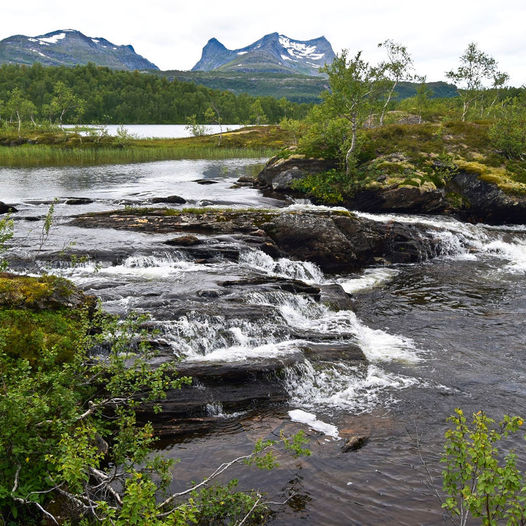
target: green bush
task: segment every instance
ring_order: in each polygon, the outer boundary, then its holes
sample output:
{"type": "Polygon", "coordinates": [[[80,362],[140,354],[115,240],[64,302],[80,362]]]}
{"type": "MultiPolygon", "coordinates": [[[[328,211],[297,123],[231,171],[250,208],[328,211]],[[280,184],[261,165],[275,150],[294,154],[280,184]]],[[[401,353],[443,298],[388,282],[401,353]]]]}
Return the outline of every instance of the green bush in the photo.
{"type": "Polygon", "coordinates": [[[515,101],[502,111],[499,117],[489,129],[489,137],[494,147],[510,159],[515,159],[526,160],[526,106],[515,101]]]}
{"type": "Polygon", "coordinates": [[[526,487],[523,473],[517,467],[517,456],[513,451],[505,453],[497,446],[506,438],[517,434],[524,422],[522,418],[506,416],[498,423],[491,419],[482,411],[473,414],[471,425],[469,424],[461,409],[456,409],[455,414],[447,420],[454,426],[445,433],[446,439],[442,461],[445,465],[443,473],[443,488],[448,496],[443,506],[454,517],[458,517],[461,525],[466,524],[469,516],[481,518],[484,526],[491,526],[503,523],[507,525],[518,525],[526,523],[526,487]]]}

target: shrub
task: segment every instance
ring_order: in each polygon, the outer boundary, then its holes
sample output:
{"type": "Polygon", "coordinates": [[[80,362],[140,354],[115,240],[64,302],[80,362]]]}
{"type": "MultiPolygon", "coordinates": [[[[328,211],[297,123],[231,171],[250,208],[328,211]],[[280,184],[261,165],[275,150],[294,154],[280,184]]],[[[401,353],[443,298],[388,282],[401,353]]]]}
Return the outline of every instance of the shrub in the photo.
{"type": "Polygon", "coordinates": [[[491,419],[482,411],[473,414],[471,425],[467,421],[461,409],[456,409],[455,414],[448,419],[454,428],[446,430],[446,439],[442,461],[446,465],[443,474],[443,488],[448,497],[443,505],[454,517],[458,517],[461,525],[465,525],[470,515],[474,517],[482,518],[482,525],[492,526],[503,520],[508,525],[526,524],[526,489],[523,473],[518,470],[516,463],[517,458],[514,452],[505,453],[497,447],[504,439],[517,433],[523,424],[523,418],[506,416],[498,423],[491,419]]]}

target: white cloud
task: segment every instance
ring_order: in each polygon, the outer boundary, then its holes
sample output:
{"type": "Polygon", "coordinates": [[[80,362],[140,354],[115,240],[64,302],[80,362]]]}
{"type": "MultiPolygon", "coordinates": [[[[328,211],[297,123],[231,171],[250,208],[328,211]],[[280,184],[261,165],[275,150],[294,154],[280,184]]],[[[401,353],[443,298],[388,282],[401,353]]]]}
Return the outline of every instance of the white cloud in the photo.
{"type": "Polygon", "coordinates": [[[27,0],[22,3],[7,3],[2,9],[1,39],[16,33],[35,35],[58,29],[73,27],[92,37],[102,36],[118,44],[132,44],[137,51],[163,69],[189,69],[199,60],[202,48],[209,38],[215,36],[227,47],[233,49],[245,46],[268,33],[276,31],[293,38],[303,40],[325,35],[336,51],[347,48],[352,52],[362,49],[372,63],[380,58],[381,50],[376,49],[378,42],[391,38],[405,44],[414,57],[417,70],[432,80],[444,80],[444,72],[456,66],[458,58],[469,42],[473,41],[497,59],[503,69],[511,74],[513,85],[526,84],[526,75],[523,62],[525,42],[523,25],[526,18],[526,3],[522,0],[508,0],[501,6],[490,0],[443,0],[431,3],[418,0],[367,0],[288,1],[268,0],[264,2],[249,2],[237,0],[207,1],[170,0],[128,1],[92,0],[89,4],[58,0],[27,0]]]}

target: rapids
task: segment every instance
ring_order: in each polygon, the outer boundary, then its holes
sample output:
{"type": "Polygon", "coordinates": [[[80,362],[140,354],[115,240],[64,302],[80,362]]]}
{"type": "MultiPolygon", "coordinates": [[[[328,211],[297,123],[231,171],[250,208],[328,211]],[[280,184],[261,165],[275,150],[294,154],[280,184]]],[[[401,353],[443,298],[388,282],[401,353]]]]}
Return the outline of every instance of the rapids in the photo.
{"type": "MultiPolygon", "coordinates": [[[[275,259],[227,235],[213,241],[238,253],[239,258],[215,257],[202,261],[181,248],[173,249],[162,243],[171,236],[104,229],[90,230],[66,225],[74,214],[147,204],[153,197],[177,194],[185,198],[190,206],[313,208],[309,203],[280,201],[247,187],[232,187],[239,176],[256,173],[262,161],[169,161],[138,165],[80,168],[0,169],[4,201],[17,205],[16,236],[10,257],[13,270],[32,272],[44,270],[70,278],[88,292],[99,295],[106,310],[123,315],[131,310],[147,312],[160,331],[161,344],[185,365],[228,364],[233,367],[250,361],[286,359],[303,352],[304,347],[325,345],[358,346],[367,361],[314,360],[310,354],[286,366],[279,380],[289,402],[237,410],[213,399],[206,405],[206,413],[218,426],[161,443],[166,455],[182,459],[176,468],[176,488],[206,474],[222,462],[251,450],[255,439],[303,428],[311,438],[312,456],[297,462],[284,459],[281,467],[267,474],[245,469],[232,471],[243,487],[259,486],[277,500],[296,494],[271,521],[276,525],[313,524],[443,524],[443,515],[432,487],[440,489],[440,457],[446,418],[458,406],[468,412],[484,408],[495,419],[506,413],[526,415],[526,226],[499,227],[464,223],[451,218],[379,214],[358,214],[378,222],[408,222],[440,240],[440,257],[406,265],[376,265],[355,274],[327,275],[311,262],[275,259]],[[318,286],[338,284],[355,299],[353,310],[333,310],[311,295],[257,284],[277,278],[318,286]],[[53,198],[57,198],[55,224],[40,251],[41,220],[53,198]],[[359,451],[342,453],[342,439],[354,434],[366,434],[370,441],[359,451]],[[78,206],[64,205],[65,197],[86,196],[95,202],[78,206]],[[194,181],[207,177],[214,185],[201,185],[194,181]]],[[[211,241],[200,234],[204,246],[211,241]]]]}

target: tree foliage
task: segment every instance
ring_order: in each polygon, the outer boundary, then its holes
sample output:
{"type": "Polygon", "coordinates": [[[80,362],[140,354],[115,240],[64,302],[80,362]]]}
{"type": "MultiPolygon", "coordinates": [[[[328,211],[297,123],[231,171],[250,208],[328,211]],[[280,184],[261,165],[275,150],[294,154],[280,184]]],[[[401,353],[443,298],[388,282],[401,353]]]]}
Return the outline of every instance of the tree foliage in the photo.
{"type": "MultiPolygon", "coordinates": [[[[4,65],[0,66],[0,100],[7,102],[14,89],[35,106],[35,118],[75,124],[81,118],[82,122],[95,124],[172,123],[185,124],[191,115],[195,115],[200,123],[207,122],[205,115],[209,108],[215,109],[215,113],[220,115],[222,122],[231,124],[261,122],[277,123],[284,117],[303,118],[311,105],[291,103],[285,99],[278,100],[270,96],[256,97],[244,94],[236,95],[228,91],[219,91],[190,83],[149,74],[136,72],[117,71],[91,64],[73,67],[44,67],[38,63],[32,66],[4,65]]],[[[0,105],[0,119],[11,119],[11,110],[0,105]]]]}
{"type": "Polygon", "coordinates": [[[341,54],[336,56],[334,60],[330,65],[326,65],[323,70],[328,76],[330,90],[323,94],[324,101],[321,107],[326,110],[329,116],[347,120],[350,126],[350,144],[345,157],[346,173],[349,174],[351,166],[351,158],[357,144],[357,136],[358,130],[369,114],[377,101],[380,73],[379,69],[372,66],[362,58],[362,52],[358,52],[350,59],[345,49],[341,54]]]}
{"type": "Polygon", "coordinates": [[[456,70],[451,70],[445,75],[459,87],[459,94],[463,102],[463,106],[461,120],[465,121],[469,110],[475,101],[479,100],[484,91],[488,87],[487,83],[491,81],[491,87],[498,88],[502,87],[509,76],[505,73],[498,71],[496,60],[488,54],[478,48],[476,43],[472,42],[468,46],[464,53],[460,58],[460,64],[456,70]]]}
{"type": "Polygon", "coordinates": [[[503,521],[508,525],[526,525],[526,487],[523,473],[517,467],[516,462],[517,458],[514,452],[505,453],[497,447],[504,439],[517,433],[523,424],[523,420],[519,417],[506,416],[498,423],[491,419],[482,411],[473,414],[472,422],[469,424],[461,409],[456,409],[455,414],[447,420],[454,426],[445,433],[446,439],[442,461],[445,465],[443,473],[443,487],[448,497],[443,505],[454,517],[458,517],[460,526],[466,525],[470,516],[481,518],[484,526],[495,526],[503,521]]]}

